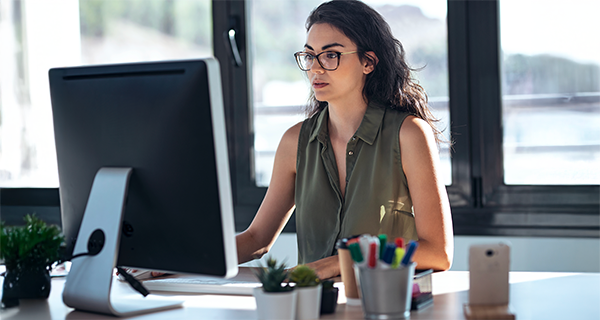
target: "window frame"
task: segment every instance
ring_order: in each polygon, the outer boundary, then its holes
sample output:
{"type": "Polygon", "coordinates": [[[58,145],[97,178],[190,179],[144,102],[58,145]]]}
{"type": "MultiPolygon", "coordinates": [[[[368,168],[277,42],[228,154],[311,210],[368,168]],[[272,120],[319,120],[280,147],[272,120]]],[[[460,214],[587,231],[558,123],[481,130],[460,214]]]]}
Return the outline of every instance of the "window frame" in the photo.
{"type": "MultiPolygon", "coordinates": [[[[501,93],[499,7],[498,0],[484,1],[448,0],[448,48],[450,128],[455,142],[452,158],[452,184],[447,189],[452,209],[455,235],[585,237],[600,238],[600,186],[594,185],[505,185],[503,181],[502,124],[502,97],[501,93]]],[[[254,137],[252,104],[250,92],[250,64],[247,47],[249,41],[248,18],[245,1],[233,0],[220,1],[214,0],[212,4],[214,56],[220,61],[222,78],[235,216],[236,231],[241,231],[249,226],[268,188],[256,186],[254,177],[253,148],[254,137]],[[237,66],[226,33],[233,28],[236,32],[236,41],[242,64],[237,66]]],[[[15,188],[2,190],[0,198],[3,219],[9,222],[33,210],[50,219],[58,212],[59,202],[58,188],[15,188]]],[[[295,232],[295,218],[291,217],[284,232],[295,232]]]]}
{"type": "MultiPolygon", "coordinates": [[[[253,152],[254,135],[253,122],[253,112],[250,89],[249,61],[247,47],[249,30],[248,30],[246,6],[245,1],[213,1],[213,32],[214,54],[220,62],[223,88],[226,123],[228,136],[230,166],[235,216],[235,227],[238,232],[245,230],[251,223],[266,193],[267,188],[256,186],[254,171],[253,152]],[[232,27],[236,32],[236,43],[240,56],[242,64],[237,66],[227,34],[232,27]]],[[[295,222],[292,226],[288,223],[287,230],[295,229],[295,222]]]]}
{"type": "Polygon", "coordinates": [[[591,185],[505,185],[503,179],[502,118],[502,96],[501,92],[499,6],[499,1],[448,1],[449,72],[450,76],[450,111],[456,142],[452,163],[454,184],[448,188],[449,194],[458,193],[450,199],[458,197],[469,204],[451,202],[455,234],[469,235],[539,236],[599,237],[600,223],[600,187],[591,185]]]}

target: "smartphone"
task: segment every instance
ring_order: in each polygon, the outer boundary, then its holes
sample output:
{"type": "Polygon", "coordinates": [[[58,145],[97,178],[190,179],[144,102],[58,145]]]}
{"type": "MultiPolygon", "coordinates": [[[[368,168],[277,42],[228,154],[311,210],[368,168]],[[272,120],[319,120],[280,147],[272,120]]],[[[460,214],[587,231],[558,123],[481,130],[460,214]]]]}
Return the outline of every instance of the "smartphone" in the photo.
{"type": "Polygon", "coordinates": [[[506,243],[493,243],[489,244],[479,244],[471,246],[469,252],[469,266],[470,278],[469,301],[469,305],[508,305],[509,301],[509,281],[510,257],[510,246],[506,243]]]}

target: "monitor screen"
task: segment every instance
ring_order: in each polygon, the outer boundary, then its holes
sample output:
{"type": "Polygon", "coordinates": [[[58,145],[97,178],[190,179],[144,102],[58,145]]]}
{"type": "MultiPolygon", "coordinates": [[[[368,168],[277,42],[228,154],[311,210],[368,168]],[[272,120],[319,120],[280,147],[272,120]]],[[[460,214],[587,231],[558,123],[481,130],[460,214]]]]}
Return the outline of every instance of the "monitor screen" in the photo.
{"type": "Polygon", "coordinates": [[[226,135],[219,66],[214,58],[205,59],[60,68],[51,69],[49,73],[55,137],[59,175],[62,225],[67,244],[67,252],[75,254],[73,250],[95,175],[103,167],[132,167],[123,216],[117,265],[121,266],[182,273],[197,273],[229,277],[237,272],[237,259],[226,135]]]}

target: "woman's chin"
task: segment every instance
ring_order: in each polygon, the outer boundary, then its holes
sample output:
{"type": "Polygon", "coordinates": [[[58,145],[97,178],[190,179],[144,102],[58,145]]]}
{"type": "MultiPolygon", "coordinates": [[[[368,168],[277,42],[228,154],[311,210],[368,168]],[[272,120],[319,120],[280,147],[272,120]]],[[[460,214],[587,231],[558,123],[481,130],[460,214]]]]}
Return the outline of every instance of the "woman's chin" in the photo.
{"type": "Polygon", "coordinates": [[[314,96],[317,101],[322,102],[326,102],[328,101],[326,96],[323,94],[318,94],[316,92],[314,96]]]}

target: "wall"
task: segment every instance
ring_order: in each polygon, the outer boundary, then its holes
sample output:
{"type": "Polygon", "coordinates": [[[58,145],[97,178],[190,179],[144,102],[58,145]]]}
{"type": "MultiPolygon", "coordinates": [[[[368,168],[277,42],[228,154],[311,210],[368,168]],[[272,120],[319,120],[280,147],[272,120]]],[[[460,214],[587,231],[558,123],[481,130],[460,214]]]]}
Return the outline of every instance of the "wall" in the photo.
{"type": "MultiPolygon", "coordinates": [[[[509,242],[511,246],[511,271],[545,271],[582,272],[600,272],[600,238],[553,238],[531,237],[494,237],[472,236],[455,236],[454,262],[451,270],[460,271],[468,271],[468,249],[470,245],[475,244],[496,242],[500,241],[509,242]]],[[[286,261],[287,266],[293,266],[297,264],[296,233],[282,233],[269,254],[281,261],[286,261]]],[[[245,266],[256,266],[257,262],[248,262],[245,266]]]]}

